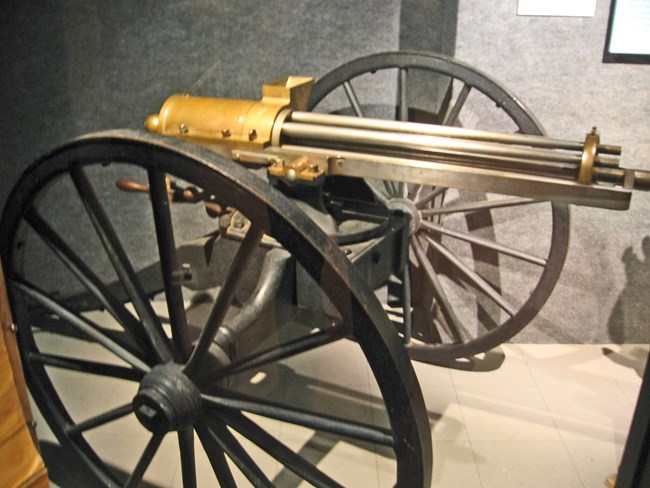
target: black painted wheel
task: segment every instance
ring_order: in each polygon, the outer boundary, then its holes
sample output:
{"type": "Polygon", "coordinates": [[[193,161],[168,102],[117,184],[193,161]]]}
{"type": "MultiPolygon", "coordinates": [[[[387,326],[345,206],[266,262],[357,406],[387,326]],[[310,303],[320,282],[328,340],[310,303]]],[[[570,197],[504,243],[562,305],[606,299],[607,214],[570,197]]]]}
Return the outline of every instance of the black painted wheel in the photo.
{"type": "Polygon", "coordinates": [[[256,175],[204,149],[179,141],[128,131],[93,134],[60,147],[31,166],[14,189],[2,219],[2,257],[27,380],[34,399],[62,446],[84,462],[101,486],[130,486],[174,480],[174,486],[220,485],[291,486],[305,480],[318,487],[351,484],[329,458],[341,447],[347,463],[356,458],[363,460],[348,472],[361,476],[369,458],[375,477],[377,464],[392,471],[392,482],[400,486],[429,486],[431,475],[431,443],[427,416],[417,380],[398,337],[375,299],[334,243],[289,201],[256,175]],[[242,280],[256,265],[263,235],[273,236],[326,297],[328,316],[310,314],[309,307],[297,307],[295,284],[281,290],[284,302],[274,301],[274,310],[263,318],[261,332],[231,341],[232,350],[217,340],[241,312],[242,280]],[[189,299],[181,285],[192,269],[180,269],[176,249],[178,242],[218,225],[199,205],[169,205],[167,177],[224,209],[235,207],[247,220],[231,256],[215,255],[224,272],[216,298],[189,299]],[[115,180],[126,177],[149,183],[149,193],[125,193],[115,187],[115,180]],[[206,323],[196,323],[196,310],[203,307],[208,310],[206,323]],[[349,379],[356,375],[368,381],[360,392],[349,379]]]}
{"type": "MultiPolygon", "coordinates": [[[[367,182],[380,201],[413,214],[410,242],[410,265],[405,276],[398,277],[398,285],[389,286],[389,295],[400,297],[394,307],[388,307],[389,313],[397,315],[411,357],[428,363],[468,357],[487,351],[512,338],[536,316],[550,295],[559,277],[568,248],[569,212],[566,205],[500,195],[371,180],[367,182]]],[[[396,52],[371,55],[350,62],[332,71],[316,82],[310,100],[310,110],[379,118],[430,123],[493,131],[543,135],[543,129],[519,99],[485,74],[452,58],[436,54],[396,52]]]]}

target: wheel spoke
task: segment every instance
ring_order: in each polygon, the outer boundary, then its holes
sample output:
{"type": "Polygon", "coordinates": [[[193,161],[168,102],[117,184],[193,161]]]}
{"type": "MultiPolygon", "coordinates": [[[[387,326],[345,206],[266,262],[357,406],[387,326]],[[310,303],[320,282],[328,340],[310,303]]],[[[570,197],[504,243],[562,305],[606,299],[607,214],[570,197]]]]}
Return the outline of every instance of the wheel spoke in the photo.
{"type": "Polygon", "coordinates": [[[422,187],[422,184],[413,184],[410,190],[407,195],[408,200],[414,201],[418,193],[422,187]]]}
{"type": "Polygon", "coordinates": [[[178,431],[179,449],[180,453],[182,476],[183,484],[183,488],[196,488],[197,484],[196,475],[196,464],[194,450],[194,438],[193,429],[190,427],[186,427],[178,431]]]}
{"type": "Polygon", "coordinates": [[[388,193],[388,188],[385,180],[379,180],[368,179],[366,182],[371,191],[378,201],[386,205],[387,205],[389,200],[388,193]]]}
{"type": "Polygon", "coordinates": [[[412,340],[412,318],[411,305],[412,301],[411,286],[411,281],[408,263],[404,267],[404,269],[401,275],[402,284],[402,295],[403,311],[404,343],[407,344],[412,340]]]}
{"type": "Polygon", "coordinates": [[[237,486],[227,461],[223,450],[218,443],[215,435],[201,422],[197,422],[195,426],[198,435],[202,445],[207,455],[221,488],[237,488],[237,486]]]}
{"type": "Polygon", "coordinates": [[[427,216],[465,212],[470,212],[488,210],[492,209],[542,203],[541,201],[518,197],[516,198],[507,198],[495,200],[488,200],[464,204],[460,204],[447,207],[421,210],[421,215],[426,217],[427,216]]]}
{"type": "Polygon", "coordinates": [[[373,426],[352,421],[306,411],[285,405],[280,405],[260,399],[247,397],[239,394],[235,395],[229,392],[221,392],[217,395],[201,395],[203,400],[209,405],[219,408],[225,408],[231,410],[245,411],[265,417],[306,427],[315,430],[326,432],[377,444],[394,447],[394,440],[390,431],[373,426]]]}
{"type": "Polygon", "coordinates": [[[360,117],[364,117],[362,109],[356,94],[350,82],[351,81],[345,81],[343,84],[344,89],[352,107],[356,116],[360,117]]]}
{"type": "Polygon", "coordinates": [[[211,418],[210,426],[205,426],[207,435],[214,440],[252,484],[256,487],[266,487],[273,488],[273,484],[249,455],[234,436],[220,420],[211,418]]]}
{"type": "Polygon", "coordinates": [[[191,347],[181,287],[172,280],[173,272],[179,269],[179,264],[177,259],[165,175],[156,169],[152,169],[148,172],[150,188],[150,193],[162,274],[168,311],[172,334],[172,341],[182,361],[187,360],[191,351],[191,347]]]}
{"type": "Polygon", "coordinates": [[[160,362],[167,362],[172,359],[169,341],[141,285],[124,249],[103,208],[88,177],[81,167],[76,166],[71,171],[71,175],[83,203],[109,258],[133,305],[148,335],[157,357],[160,362]]]}
{"type": "Polygon", "coordinates": [[[409,121],[409,113],[408,90],[408,70],[403,68],[399,69],[399,84],[398,82],[399,90],[398,98],[399,102],[399,117],[398,117],[400,121],[409,121]]]}
{"type": "MultiPolygon", "coordinates": [[[[409,121],[408,81],[408,70],[400,67],[399,71],[398,90],[399,110],[398,119],[401,121],[409,121]]],[[[405,182],[398,182],[392,184],[395,190],[393,197],[402,198],[405,196],[405,182]]]]}
{"type": "Polygon", "coordinates": [[[251,259],[263,235],[263,231],[258,227],[252,224],[234,258],[225,280],[196,345],[184,369],[185,374],[191,377],[197,373],[218,330],[234,297],[235,292],[240,279],[251,259]]]}
{"type": "Polygon", "coordinates": [[[388,180],[384,180],[384,184],[387,190],[388,195],[389,199],[392,198],[401,198],[404,192],[403,189],[404,188],[403,183],[388,180]]]}
{"type": "Polygon", "coordinates": [[[429,245],[450,262],[454,266],[481,291],[490,298],[505,311],[508,315],[513,316],[516,314],[516,309],[487,282],[482,277],[463,262],[447,248],[433,239],[429,236],[425,234],[424,238],[428,241],[429,245]]]}
{"type": "Polygon", "coordinates": [[[415,253],[418,262],[422,267],[432,286],[434,295],[447,324],[448,328],[454,339],[458,343],[463,343],[463,335],[461,331],[461,323],[456,315],[450,302],[445,293],[441,283],[426,254],[422,246],[415,235],[411,239],[411,245],[415,253]]]}
{"type": "Polygon", "coordinates": [[[330,488],[339,488],[342,486],[332,479],[307,460],[287,447],[241,413],[229,412],[217,412],[217,415],[223,418],[232,428],[251,441],[290,470],[299,476],[304,480],[318,487],[330,488]]]}
{"type": "Polygon", "coordinates": [[[86,431],[106,424],[123,417],[133,412],[132,404],[129,403],[113,409],[76,424],[65,429],[66,433],[71,436],[76,436],[86,431]]]}
{"type": "Polygon", "coordinates": [[[386,193],[389,198],[389,199],[395,196],[395,187],[393,182],[389,180],[383,180],[384,185],[386,190],[386,193]]]}
{"type": "Polygon", "coordinates": [[[467,233],[455,231],[446,228],[440,225],[427,221],[421,221],[423,231],[434,234],[442,234],[480,246],[524,261],[544,267],[548,263],[546,259],[524,252],[497,242],[467,233]]]}
{"type": "Polygon", "coordinates": [[[140,482],[157,451],[165,435],[164,433],[154,433],[144,451],[133,472],[125,484],[125,488],[136,487],[140,482]]]}
{"type": "Polygon", "coordinates": [[[328,344],[338,340],[346,334],[347,330],[344,326],[339,325],[328,329],[324,329],[279,345],[271,347],[254,355],[237,360],[214,373],[213,378],[219,380],[227,376],[240,373],[272,363],[328,344]]]}
{"type": "MultiPolygon", "coordinates": [[[[32,314],[32,320],[34,327],[41,331],[51,333],[60,336],[84,341],[88,340],[88,336],[70,324],[61,321],[54,315],[42,308],[32,314]]],[[[125,332],[121,330],[111,329],[97,325],[97,329],[104,335],[135,356],[150,364],[142,357],[144,353],[136,346],[129,335],[125,332]]]]}
{"type": "Polygon", "coordinates": [[[144,374],[138,370],[110,364],[96,362],[85,360],[68,358],[63,356],[39,353],[31,352],[28,356],[29,361],[36,362],[48,366],[74,371],[119,379],[123,379],[133,381],[140,381],[144,374]]]}
{"type": "Polygon", "coordinates": [[[435,187],[428,193],[423,197],[414,202],[417,209],[421,209],[430,202],[440,195],[444,193],[447,189],[446,187],[435,187]]]}
{"type": "Polygon", "coordinates": [[[75,328],[101,345],[136,369],[145,373],[149,371],[150,367],[123,347],[104,334],[100,327],[86,318],[79,315],[67,309],[62,305],[35,288],[23,282],[14,281],[14,285],[21,291],[51,312],[55,314],[75,328]]]}
{"type": "Polygon", "coordinates": [[[459,114],[467,99],[471,89],[471,85],[464,83],[462,88],[454,104],[447,114],[442,125],[448,126],[452,126],[456,125],[458,118],[459,114]]]}
{"type": "Polygon", "coordinates": [[[137,320],[115,296],[96,274],[82,261],[51,226],[32,208],[26,215],[26,219],[32,228],[64,264],[77,278],[91,294],[132,336],[140,348],[148,354],[152,355],[151,346],[146,339],[146,335],[141,325],[137,320]]]}

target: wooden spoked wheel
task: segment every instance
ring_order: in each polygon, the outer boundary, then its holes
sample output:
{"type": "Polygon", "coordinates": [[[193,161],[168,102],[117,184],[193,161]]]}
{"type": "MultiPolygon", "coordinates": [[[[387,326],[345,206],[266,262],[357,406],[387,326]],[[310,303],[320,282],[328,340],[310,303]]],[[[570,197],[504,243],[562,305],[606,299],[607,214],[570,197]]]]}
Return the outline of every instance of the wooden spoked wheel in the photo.
{"type": "Polygon", "coordinates": [[[431,485],[431,444],[428,420],[417,381],[399,338],[378,302],[331,239],[286,198],[258,176],[202,148],[183,142],[125,130],[86,136],[59,148],[32,165],[16,185],[2,219],[2,258],[28,384],[37,405],[64,449],[78,458],[91,471],[95,485],[129,486],[173,480],[174,486],[284,486],[305,480],[315,486],[341,486],[351,484],[328,458],[340,447],[346,460],[365,459],[349,473],[363,474],[367,460],[390,471],[391,483],[406,487],[431,485]],[[235,208],[247,221],[239,239],[225,237],[234,248],[232,255],[215,255],[224,276],[212,298],[189,300],[182,276],[191,272],[178,261],[177,244],[217,226],[200,205],[169,205],[169,178],[222,209],[235,208]],[[242,303],[263,291],[254,288],[248,297],[240,297],[244,276],[255,268],[266,235],[281,243],[288,270],[302,269],[327,302],[327,314],[315,314],[295,301],[296,283],[290,275],[275,308],[258,321],[261,332],[225,343],[226,329],[246,310],[242,303]],[[148,183],[148,193],[125,193],[115,187],[115,180],[126,177],[148,183]],[[196,323],[196,309],[207,303],[204,323],[196,323]],[[355,376],[366,382],[360,391],[350,379],[355,376]]]}
{"type": "MultiPolygon", "coordinates": [[[[389,285],[389,296],[396,295],[396,301],[387,303],[388,312],[396,317],[411,357],[420,361],[435,362],[468,357],[487,351],[512,338],[536,316],[550,295],[558,279],[567,253],[569,233],[569,213],[567,205],[447,188],[370,180],[368,184],[377,199],[391,207],[411,213],[410,255],[405,275],[397,277],[398,283],[389,285]]],[[[310,101],[310,109],[314,111],[465,127],[473,129],[543,135],[543,129],[520,100],[487,75],[468,65],[446,56],[425,53],[396,52],[372,55],[352,61],[332,71],[316,82],[310,101]]]]}

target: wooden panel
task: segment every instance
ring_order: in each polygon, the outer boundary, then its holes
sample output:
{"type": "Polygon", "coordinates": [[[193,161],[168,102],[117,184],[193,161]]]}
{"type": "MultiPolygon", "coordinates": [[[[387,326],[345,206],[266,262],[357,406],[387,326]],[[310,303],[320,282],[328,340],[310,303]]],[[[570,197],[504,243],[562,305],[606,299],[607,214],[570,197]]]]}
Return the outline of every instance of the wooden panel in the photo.
{"type": "Polygon", "coordinates": [[[8,304],[4,279],[0,268],[0,322],[2,330],[0,337],[0,463],[0,487],[31,487],[38,488],[48,486],[46,469],[37,449],[37,445],[27,393],[12,326],[12,319],[8,304]]]}

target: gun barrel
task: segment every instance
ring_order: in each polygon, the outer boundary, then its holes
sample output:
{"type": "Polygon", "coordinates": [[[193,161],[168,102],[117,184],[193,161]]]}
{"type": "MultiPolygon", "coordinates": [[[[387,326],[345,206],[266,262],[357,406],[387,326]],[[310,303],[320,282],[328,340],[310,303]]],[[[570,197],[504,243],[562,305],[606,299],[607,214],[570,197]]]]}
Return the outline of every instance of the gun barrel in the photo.
{"type": "Polygon", "coordinates": [[[145,125],[150,131],[188,139],[224,153],[241,162],[269,166],[269,175],[290,185],[301,183],[315,184],[326,174],[380,179],[516,195],[541,200],[555,200],[570,203],[616,209],[628,209],[632,189],[650,190],[650,172],[619,167],[620,146],[601,144],[595,128],[580,142],[534,135],[498,133],[437,125],[305,112],[307,96],[312,80],[308,78],[290,77],[264,86],[260,102],[193,97],[186,94],[169,97],[159,113],[150,116],[145,125]]]}
{"type": "Polygon", "coordinates": [[[392,155],[491,168],[496,168],[535,173],[541,176],[555,176],[576,179],[580,163],[580,154],[534,148],[515,147],[500,143],[462,140],[444,137],[398,132],[390,132],[290,122],[282,125],[282,135],[287,143],[298,145],[314,145],[325,148],[364,152],[381,155],[392,155]]]}
{"type": "MultiPolygon", "coordinates": [[[[469,141],[482,141],[542,148],[561,149],[579,151],[583,149],[583,142],[552,138],[545,136],[521,134],[510,134],[475,130],[456,127],[410,122],[406,122],[309,112],[294,111],[291,115],[291,121],[317,125],[322,125],[374,130],[388,132],[405,133],[463,139],[469,141]]],[[[598,145],[599,153],[606,154],[621,155],[621,146],[605,145],[598,145]]]]}
{"type": "MultiPolygon", "coordinates": [[[[452,165],[459,167],[460,174],[453,178],[456,186],[470,189],[470,179],[476,182],[471,185],[471,189],[480,189],[482,178],[486,184],[484,189],[511,194],[564,201],[569,203],[617,209],[629,208],[630,189],[650,190],[650,172],[620,168],[618,158],[622,149],[618,146],[601,144],[594,127],[583,142],[520,134],[506,134],[426,124],[294,111],[282,119],[276,141],[281,148],[299,151],[301,147],[325,151],[343,151],[348,159],[360,160],[369,173],[364,176],[394,179],[399,172],[401,181],[416,183],[426,181],[442,184],[442,171],[452,165]],[[420,161],[436,175],[422,179],[422,171],[401,173],[393,167],[387,172],[378,166],[370,169],[371,161],[387,163],[387,158],[398,158],[401,166],[412,167],[407,161],[420,161]],[[475,174],[470,168],[484,171],[475,174]]],[[[358,170],[348,170],[348,176],[363,176],[358,170]]]]}
{"type": "MultiPolygon", "coordinates": [[[[318,145],[329,149],[358,150],[380,154],[390,154],[483,167],[533,173],[542,176],[564,177],[570,179],[577,179],[583,157],[584,143],[530,135],[496,133],[433,125],[301,112],[292,112],[290,119],[282,124],[282,135],[287,142],[300,145],[318,145]]],[[[618,167],[618,160],[601,154],[619,155],[621,147],[597,144],[595,157],[593,162],[596,167],[618,167]]]]}

